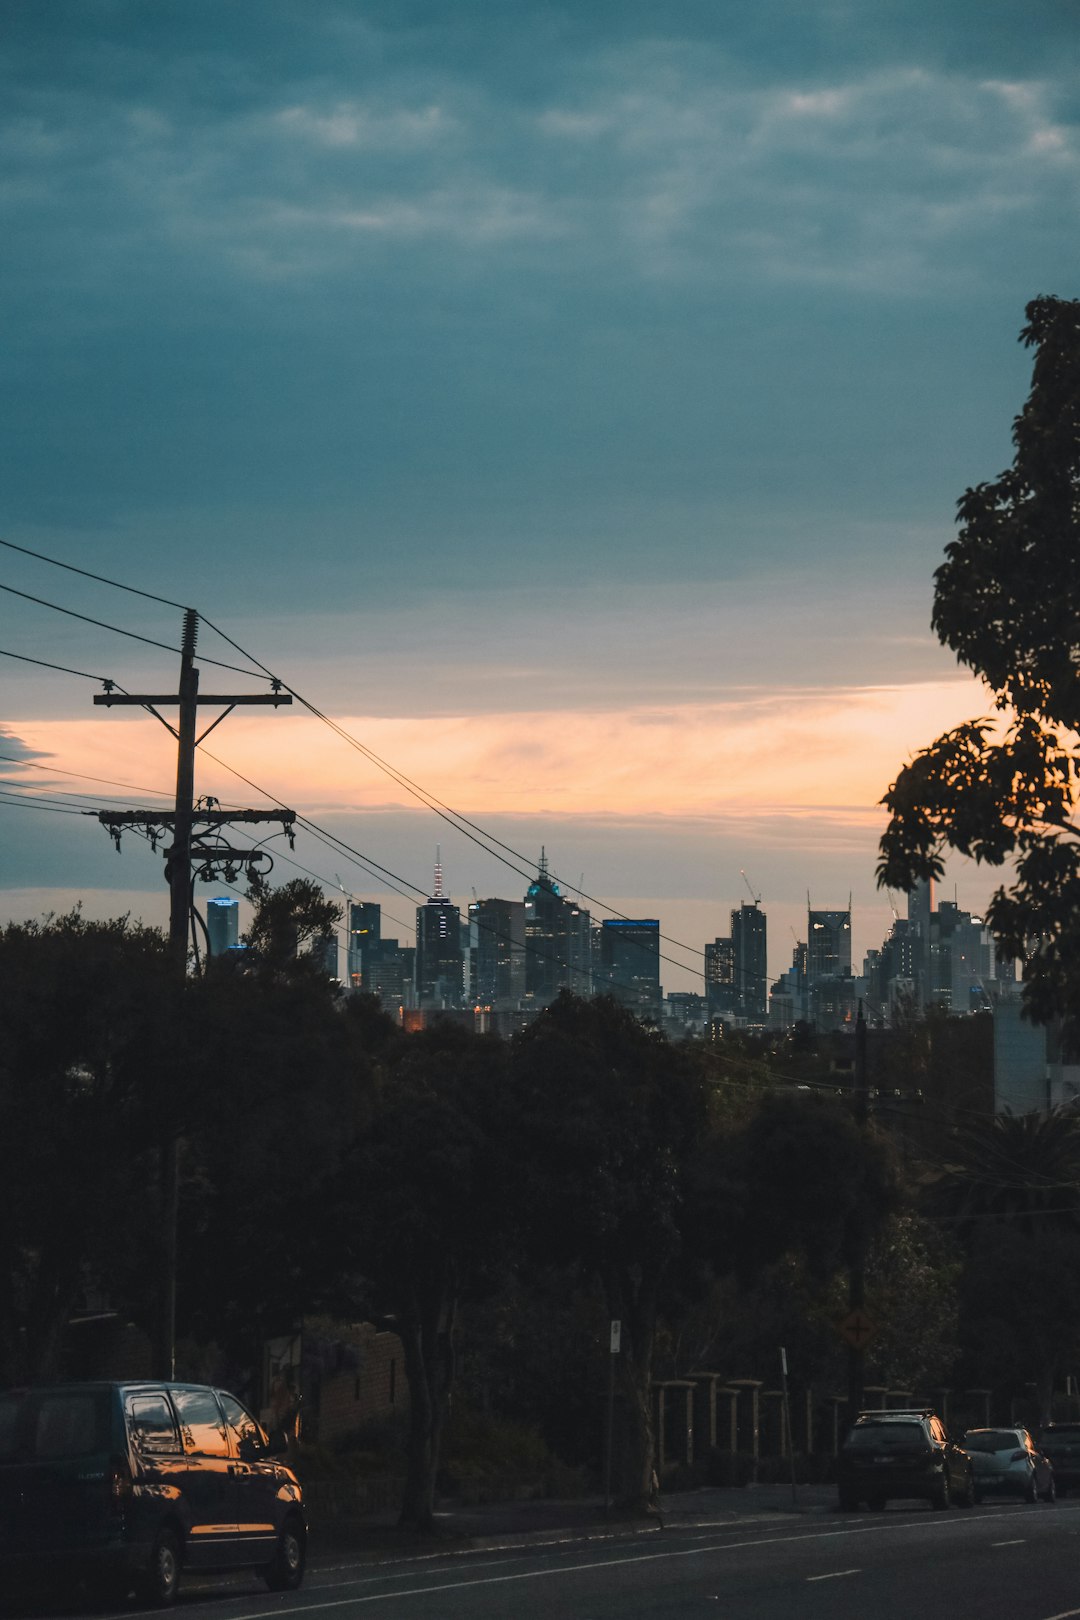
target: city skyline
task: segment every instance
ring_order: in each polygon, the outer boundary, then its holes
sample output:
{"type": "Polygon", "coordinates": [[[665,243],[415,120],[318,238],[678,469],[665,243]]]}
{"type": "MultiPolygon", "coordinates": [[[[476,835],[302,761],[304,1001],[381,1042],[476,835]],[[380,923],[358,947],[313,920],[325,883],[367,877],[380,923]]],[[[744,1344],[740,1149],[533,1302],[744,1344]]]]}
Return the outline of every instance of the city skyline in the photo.
{"type": "MultiPolygon", "coordinates": [[[[1056,0],[935,7],[904,0],[873,8],[768,0],[759,7],[601,0],[518,8],[276,0],[26,4],[10,6],[0,137],[11,184],[0,203],[8,252],[0,298],[14,408],[0,428],[0,538],[197,610],[391,765],[534,861],[542,845],[568,891],[578,886],[698,949],[724,931],[747,870],[770,915],[770,971],[804,906],[853,903],[856,961],[887,932],[889,901],[873,884],[882,795],[912,751],[990,705],[929,632],[932,584],[960,493],[1008,463],[1010,422],[1026,394],[1030,361],[1015,341],[1029,297],[1074,290],[1079,159],[1070,18],[1056,0]]],[[[147,802],[122,783],[168,795],[175,775],[169,735],[151,719],[92,710],[90,673],[139,691],[174,689],[180,612],[1,549],[0,632],[5,792],[111,793],[118,804],[147,802]],[[151,647],[55,612],[29,595],[151,639],[151,647]]],[[[197,789],[231,803],[268,804],[210,754],[423,889],[439,841],[454,896],[516,894],[499,868],[310,715],[230,716],[200,756],[197,789]]],[[[24,919],[84,899],[89,914],[166,915],[159,861],[129,839],[119,860],[99,827],[5,799],[0,919],[24,919]]],[[[296,857],[326,880],[409,915],[412,904],[306,840],[296,857]]],[[[946,880],[981,911],[996,876],[956,863],[946,880]]],[[[247,664],[204,625],[199,656],[247,664]]]]}

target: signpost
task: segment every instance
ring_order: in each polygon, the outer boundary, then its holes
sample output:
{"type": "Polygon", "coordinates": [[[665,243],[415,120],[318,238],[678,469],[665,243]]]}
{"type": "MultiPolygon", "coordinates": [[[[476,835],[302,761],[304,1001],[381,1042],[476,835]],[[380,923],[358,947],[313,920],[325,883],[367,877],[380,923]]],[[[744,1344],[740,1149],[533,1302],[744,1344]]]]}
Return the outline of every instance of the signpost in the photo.
{"type": "Polygon", "coordinates": [[[615,1359],[621,1350],[621,1320],[612,1319],[610,1325],[607,1406],[605,1432],[605,1516],[610,1516],[614,1391],[614,1379],[615,1359]]]}
{"type": "Polygon", "coordinates": [[[786,1348],[781,1345],[780,1352],[783,1419],[785,1430],[790,1467],[792,1502],[797,1506],[797,1493],[794,1449],[787,1376],[788,1372],[786,1348]]]}

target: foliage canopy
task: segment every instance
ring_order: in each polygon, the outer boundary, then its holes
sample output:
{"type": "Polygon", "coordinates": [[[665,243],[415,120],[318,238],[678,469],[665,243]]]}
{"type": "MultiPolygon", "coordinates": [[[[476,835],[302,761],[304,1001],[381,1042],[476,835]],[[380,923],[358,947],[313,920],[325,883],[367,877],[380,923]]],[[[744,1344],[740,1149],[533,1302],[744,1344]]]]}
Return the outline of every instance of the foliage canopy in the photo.
{"type": "Polygon", "coordinates": [[[1012,882],[998,888],[988,908],[987,920],[1005,953],[1025,959],[1025,1006],[1030,1017],[1045,1022],[1058,1013],[1080,1020],[1080,847],[1075,819],[1080,771],[1080,352],[1080,301],[1041,296],[1029,303],[1020,341],[1035,352],[1030,395],[1013,425],[1014,463],[995,480],[967,489],[958,503],[959,532],[936,575],[932,625],[941,640],[992,689],[996,715],[971,720],[938,738],[903,768],[883,800],[891,815],[881,846],[878,883],[909,891],[920,878],[942,875],[944,850],[951,849],[993,866],[1013,862],[1012,882]]]}

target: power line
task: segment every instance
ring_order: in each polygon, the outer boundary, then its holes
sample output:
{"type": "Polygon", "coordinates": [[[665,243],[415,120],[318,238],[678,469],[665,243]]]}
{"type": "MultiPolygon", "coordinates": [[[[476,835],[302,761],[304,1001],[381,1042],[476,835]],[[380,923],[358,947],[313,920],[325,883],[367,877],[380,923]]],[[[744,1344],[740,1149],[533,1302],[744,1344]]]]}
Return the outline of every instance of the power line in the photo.
{"type": "Polygon", "coordinates": [[[22,807],[35,809],[45,812],[82,816],[85,812],[72,808],[62,807],[45,803],[25,795],[0,792],[0,798],[8,808],[17,805],[22,807]]]}
{"type": "MultiPolygon", "coordinates": [[[[203,623],[236,650],[269,679],[277,682],[316,718],[325,724],[350,746],[360,753],[457,831],[528,881],[533,880],[533,869],[528,857],[481,827],[478,823],[454,810],[362,743],[293,687],[276,675],[261,661],[209,619],[203,618],[203,623]]],[[[12,549],[24,551],[38,559],[71,571],[83,573],[99,582],[162,602],[169,600],[133,588],[106,576],[92,575],[39,553],[15,546],[10,542],[0,542],[12,549]]],[[[577,890],[583,900],[625,921],[631,921],[627,914],[600,898],[577,890]]],[[[659,939],[696,959],[704,959],[704,951],[661,932],[659,939]]],[[[684,972],[689,970],[688,965],[661,952],[660,959],[684,972]]],[[[148,638],[138,637],[157,646],[165,645],[148,638]]],[[[221,665],[236,670],[237,665],[221,665]]],[[[207,658],[206,663],[220,662],[207,658]]],[[[103,625],[109,630],[117,627],[103,625]]],[[[87,620],[100,625],[101,621],[87,620]]],[[[238,670],[244,674],[252,671],[238,670]]]]}
{"type": "Polygon", "coordinates": [[[50,766],[38,762],[0,753],[0,759],[25,767],[46,771],[61,776],[65,779],[76,779],[92,781],[124,788],[130,791],[147,793],[172,799],[173,795],[166,790],[158,790],[113,779],[103,778],[73,771],[63,766],[50,766]]]}
{"type": "MultiPolygon", "coordinates": [[[[181,650],[158,640],[111,624],[0,582],[0,590],[20,598],[105,630],[181,656],[181,650]]],[[[257,671],[226,663],[207,656],[202,661],[234,672],[253,676],[257,671]]]]}
{"type": "Polygon", "coordinates": [[[179,609],[181,612],[188,611],[186,605],[175,602],[155,594],[131,586],[116,580],[61,561],[28,548],[0,538],[0,546],[47,563],[51,565],[158,603],[179,609]]]}
{"type": "Polygon", "coordinates": [[[0,655],[39,666],[71,674],[106,685],[106,678],[89,674],[89,673],[10,651],[6,649],[0,649],[0,655]]]}

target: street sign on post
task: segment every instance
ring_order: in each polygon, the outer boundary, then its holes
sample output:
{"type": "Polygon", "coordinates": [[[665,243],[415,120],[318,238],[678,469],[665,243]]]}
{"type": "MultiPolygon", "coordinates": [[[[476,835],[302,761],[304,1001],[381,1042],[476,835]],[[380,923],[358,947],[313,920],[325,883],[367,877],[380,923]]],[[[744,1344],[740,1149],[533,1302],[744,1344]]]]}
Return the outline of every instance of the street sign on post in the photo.
{"type": "Polygon", "coordinates": [[[621,1353],[621,1320],[611,1318],[610,1323],[608,1381],[605,1432],[605,1515],[610,1516],[611,1500],[611,1485],[615,1357],[621,1353]]]}
{"type": "Polygon", "coordinates": [[[877,1333],[877,1324],[862,1309],[854,1309],[838,1323],[838,1330],[841,1336],[853,1349],[862,1351],[877,1333]]]}

